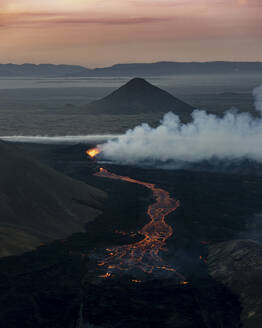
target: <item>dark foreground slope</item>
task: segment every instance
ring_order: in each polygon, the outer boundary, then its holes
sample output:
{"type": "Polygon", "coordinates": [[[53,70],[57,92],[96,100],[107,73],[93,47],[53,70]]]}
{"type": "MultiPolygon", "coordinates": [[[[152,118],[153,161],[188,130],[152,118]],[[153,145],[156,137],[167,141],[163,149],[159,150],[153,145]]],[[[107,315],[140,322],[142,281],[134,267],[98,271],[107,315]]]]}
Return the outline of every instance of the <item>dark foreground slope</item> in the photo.
{"type": "Polygon", "coordinates": [[[105,198],[105,194],[99,190],[65,176],[64,175],[29,158],[17,147],[0,141],[0,252],[0,256],[5,256],[20,253],[33,248],[43,243],[56,239],[65,237],[74,232],[83,231],[83,224],[94,219],[100,212],[101,201],[105,198]]]}
{"type": "Polygon", "coordinates": [[[85,112],[92,114],[129,114],[152,113],[172,111],[182,117],[182,119],[186,120],[190,119],[190,115],[194,108],[190,105],[187,104],[163,90],[151,84],[145,80],[140,78],[134,78],[124,85],[109,95],[88,105],[85,112]]]}
{"type": "Polygon", "coordinates": [[[210,275],[215,279],[228,287],[236,294],[240,295],[240,298],[242,306],[242,313],[241,317],[244,327],[256,328],[262,326],[262,304],[261,300],[262,286],[262,245],[260,242],[251,240],[232,240],[234,241],[224,242],[209,246],[208,266],[210,275]]]}

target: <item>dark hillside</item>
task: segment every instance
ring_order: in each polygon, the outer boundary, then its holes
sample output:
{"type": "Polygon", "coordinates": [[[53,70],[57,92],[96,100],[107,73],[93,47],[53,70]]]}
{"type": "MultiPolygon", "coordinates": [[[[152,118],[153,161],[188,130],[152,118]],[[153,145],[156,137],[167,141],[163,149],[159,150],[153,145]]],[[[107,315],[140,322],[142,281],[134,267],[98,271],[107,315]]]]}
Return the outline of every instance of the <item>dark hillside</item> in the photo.
{"type": "Polygon", "coordinates": [[[56,239],[65,237],[74,232],[83,231],[83,227],[85,223],[95,218],[100,212],[101,203],[105,197],[105,193],[84,183],[72,179],[36,161],[31,159],[17,147],[4,142],[0,142],[0,251],[0,256],[5,256],[20,253],[33,248],[41,244],[56,239]]]}

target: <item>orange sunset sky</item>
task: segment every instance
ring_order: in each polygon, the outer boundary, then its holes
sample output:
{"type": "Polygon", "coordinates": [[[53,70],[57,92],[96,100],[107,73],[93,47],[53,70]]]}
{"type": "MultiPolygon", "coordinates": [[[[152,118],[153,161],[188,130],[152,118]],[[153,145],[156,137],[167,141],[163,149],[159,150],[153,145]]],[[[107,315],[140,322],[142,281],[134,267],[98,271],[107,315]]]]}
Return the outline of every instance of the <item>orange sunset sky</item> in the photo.
{"type": "Polygon", "coordinates": [[[26,62],[39,63],[52,63],[79,64],[90,67],[111,65],[115,63],[130,62],[148,62],[164,60],[181,61],[198,61],[221,60],[246,61],[262,61],[262,0],[0,0],[0,63],[22,63],[26,62]]]}

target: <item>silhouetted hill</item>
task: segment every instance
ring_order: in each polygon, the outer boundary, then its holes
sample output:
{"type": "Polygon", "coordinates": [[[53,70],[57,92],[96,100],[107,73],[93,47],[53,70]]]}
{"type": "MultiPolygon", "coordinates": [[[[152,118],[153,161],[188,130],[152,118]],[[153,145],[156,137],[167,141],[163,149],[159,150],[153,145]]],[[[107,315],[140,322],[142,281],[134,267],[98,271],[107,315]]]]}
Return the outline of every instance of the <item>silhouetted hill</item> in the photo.
{"type": "Polygon", "coordinates": [[[191,113],[194,108],[173,96],[167,92],[151,84],[145,80],[140,78],[134,78],[124,85],[109,95],[99,100],[93,102],[88,105],[86,109],[87,113],[98,114],[134,114],[172,111],[177,114],[182,116],[184,118],[188,119],[191,113]]]}
{"type": "Polygon", "coordinates": [[[61,65],[45,64],[41,64],[37,65],[28,63],[28,64],[17,65],[15,64],[0,64],[0,76],[57,76],[61,76],[78,74],[82,74],[82,73],[86,74],[90,71],[86,68],[81,66],[73,65],[61,65]]]}
{"type": "Polygon", "coordinates": [[[42,64],[37,65],[31,64],[16,65],[14,64],[0,64],[0,76],[60,76],[83,77],[112,76],[132,76],[130,77],[140,76],[190,74],[219,74],[258,73],[262,73],[262,62],[235,62],[217,61],[215,62],[167,62],[118,64],[108,67],[106,67],[91,69],[81,66],[73,65],[64,65],[42,64]]]}
{"type": "MultiPolygon", "coordinates": [[[[94,69],[91,73],[97,76],[139,76],[162,75],[191,74],[203,74],[226,73],[230,74],[235,73],[257,73],[262,72],[262,62],[232,62],[218,61],[216,62],[166,62],[144,63],[117,64],[110,67],[100,68],[94,69]]],[[[81,76],[79,75],[85,74],[84,70],[83,72],[75,74],[81,76]]]]}
{"type": "Polygon", "coordinates": [[[1,159],[0,164],[0,256],[4,256],[21,253],[36,247],[43,243],[51,241],[55,239],[63,238],[77,231],[84,231],[84,224],[89,221],[94,219],[100,212],[99,208],[105,196],[104,192],[68,177],[36,161],[31,159],[16,146],[0,141],[0,155],[1,159]]]}

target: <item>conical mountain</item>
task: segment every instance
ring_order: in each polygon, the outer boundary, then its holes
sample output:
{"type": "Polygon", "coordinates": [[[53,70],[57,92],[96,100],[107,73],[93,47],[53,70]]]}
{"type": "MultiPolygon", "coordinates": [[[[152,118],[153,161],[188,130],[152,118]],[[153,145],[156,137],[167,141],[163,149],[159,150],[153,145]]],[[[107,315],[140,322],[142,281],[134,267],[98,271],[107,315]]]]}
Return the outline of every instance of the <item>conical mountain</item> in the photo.
{"type": "Polygon", "coordinates": [[[190,116],[191,112],[193,111],[194,107],[180,100],[169,93],[153,85],[141,78],[134,78],[124,85],[109,95],[99,100],[90,103],[87,107],[87,112],[94,114],[132,114],[164,112],[172,111],[179,115],[186,116],[190,116]]]}
{"type": "Polygon", "coordinates": [[[105,197],[104,192],[79,181],[70,178],[32,159],[18,147],[15,145],[0,141],[0,252],[0,256],[4,256],[22,253],[38,246],[42,243],[65,237],[72,234],[73,232],[84,231],[84,224],[89,221],[94,219],[100,212],[101,203],[105,197]]]}

